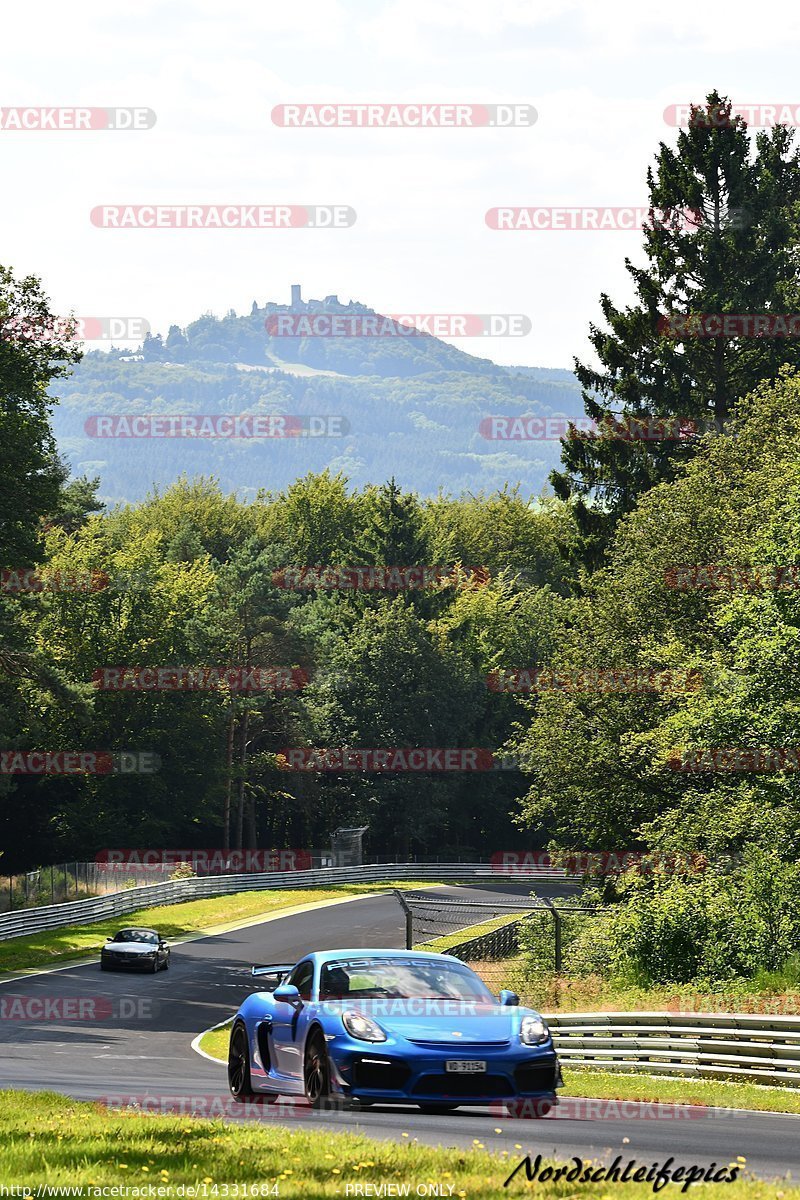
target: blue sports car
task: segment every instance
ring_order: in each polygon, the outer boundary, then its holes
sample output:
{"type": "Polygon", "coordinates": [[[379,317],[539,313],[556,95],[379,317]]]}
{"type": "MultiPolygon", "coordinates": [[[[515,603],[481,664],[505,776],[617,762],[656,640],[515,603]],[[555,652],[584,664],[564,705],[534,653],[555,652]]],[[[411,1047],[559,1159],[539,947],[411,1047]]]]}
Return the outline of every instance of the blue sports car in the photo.
{"type": "Polygon", "coordinates": [[[498,1000],[470,968],[453,956],[410,950],[345,949],[305,955],[298,963],[252,968],[266,988],[247,997],[234,1018],[229,1045],[228,1076],[231,1093],[238,1098],[260,1093],[268,1103],[283,1095],[304,1097],[317,1109],[349,1100],[363,1106],[375,1103],[413,1103],[426,1111],[445,1112],[462,1105],[505,1104],[511,1112],[544,1115],[556,1101],[556,1090],[563,1082],[551,1035],[539,1013],[521,1006],[515,994],[503,991],[498,1000]]]}

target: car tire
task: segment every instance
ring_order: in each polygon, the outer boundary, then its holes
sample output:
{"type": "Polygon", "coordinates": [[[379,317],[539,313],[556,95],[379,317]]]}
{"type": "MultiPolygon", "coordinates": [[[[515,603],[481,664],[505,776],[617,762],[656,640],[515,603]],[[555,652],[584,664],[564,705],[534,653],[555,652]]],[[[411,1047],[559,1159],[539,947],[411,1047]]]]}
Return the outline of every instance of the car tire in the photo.
{"type": "Polygon", "coordinates": [[[162,965],[162,969],[164,970],[168,970],[170,961],[169,956],[167,956],[164,961],[162,965]]]}
{"type": "Polygon", "coordinates": [[[254,1095],[251,1081],[248,1040],[245,1027],[239,1022],[233,1028],[229,1045],[228,1066],[228,1079],[229,1089],[234,1098],[241,1099],[254,1095]]]}
{"type": "Polygon", "coordinates": [[[160,968],[159,966],[158,957],[156,956],[153,961],[151,969],[151,973],[157,973],[160,968]]]}
{"type": "Polygon", "coordinates": [[[551,1099],[530,1099],[508,1102],[506,1106],[509,1116],[521,1119],[537,1119],[547,1116],[554,1106],[555,1101],[551,1099]]]}
{"type": "Polygon", "coordinates": [[[305,1095],[312,1108],[318,1109],[330,1106],[331,1095],[330,1086],[330,1067],[324,1038],[320,1030],[315,1030],[308,1039],[305,1052],[303,1078],[305,1095]]]}

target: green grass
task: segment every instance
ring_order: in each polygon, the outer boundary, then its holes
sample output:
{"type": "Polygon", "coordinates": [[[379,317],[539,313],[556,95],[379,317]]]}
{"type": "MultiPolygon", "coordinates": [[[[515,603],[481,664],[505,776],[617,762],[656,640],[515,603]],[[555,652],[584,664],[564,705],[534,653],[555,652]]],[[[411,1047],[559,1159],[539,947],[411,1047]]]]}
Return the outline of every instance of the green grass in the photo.
{"type": "Polygon", "coordinates": [[[223,1062],[227,1062],[229,1037],[232,1021],[232,1017],[220,1028],[206,1032],[200,1040],[199,1046],[205,1053],[223,1062]]]}
{"type": "Polygon", "coordinates": [[[585,1070],[573,1069],[566,1063],[563,1067],[565,1079],[565,1088],[561,1095],[588,1098],[635,1100],[725,1108],[738,1108],[758,1111],[800,1114],[800,1092],[782,1087],[735,1081],[728,1082],[709,1079],[667,1078],[642,1074],[629,1075],[591,1069],[585,1070]]]}
{"type": "Polygon", "coordinates": [[[697,984],[671,984],[639,986],[609,979],[595,974],[584,976],[549,973],[532,974],[524,958],[518,956],[501,960],[468,963],[482,977],[494,993],[505,987],[518,993],[522,1003],[544,1012],[594,1012],[649,1011],[683,1013],[726,1012],[800,1015],[800,988],[781,986],[778,980],[768,976],[755,980],[731,980],[717,988],[703,987],[697,984]]]}
{"type": "Polygon", "coordinates": [[[503,915],[475,925],[466,927],[455,932],[440,937],[428,942],[415,944],[416,949],[439,953],[445,953],[451,947],[485,934],[490,933],[503,926],[511,923],[526,915],[525,911],[509,915],[503,915]]]}
{"type": "Polygon", "coordinates": [[[716,989],[690,984],[668,984],[645,987],[625,984],[597,976],[576,977],[548,975],[535,982],[529,981],[526,989],[534,987],[544,1009],[551,1011],[648,1011],[697,1012],[729,1012],[798,1015],[800,1011],[800,990],[783,990],[765,986],[757,990],[750,981],[730,981],[716,989]]]}
{"type": "MultiPolygon", "coordinates": [[[[453,1186],[453,1197],[492,1200],[515,1194],[570,1198],[584,1195],[599,1200],[609,1194],[609,1184],[525,1183],[521,1172],[507,1190],[501,1185],[526,1152],[536,1155],[536,1126],[509,1152],[491,1153],[491,1142],[503,1128],[487,1121],[485,1137],[470,1150],[422,1147],[410,1136],[397,1142],[379,1142],[352,1134],[330,1134],[310,1129],[291,1130],[264,1120],[235,1124],[176,1116],[112,1113],[95,1104],[73,1101],[51,1093],[6,1092],[0,1092],[0,1181],[19,1185],[113,1186],[142,1187],[149,1184],[175,1189],[179,1184],[199,1186],[198,1196],[225,1196],[213,1185],[240,1185],[265,1185],[249,1195],[270,1195],[268,1188],[277,1182],[282,1200],[344,1197],[348,1182],[374,1185],[409,1183],[412,1196],[419,1184],[437,1183],[453,1186]]],[[[796,1191],[782,1181],[778,1193],[774,1185],[744,1178],[725,1186],[725,1196],[738,1200],[768,1200],[796,1191]]],[[[652,1185],[629,1183],[623,1191],[630,1200],[652,1199],[652,1185]]],[[[703,1184],[692,1186],[692,1195],[717,1199],[720,1188],[703,1184]]],[[[632,1153],[642,1164],[651,1162],[632,1153]]]]}
{"type": "MultiPolygon", "coordinates": [[[[97,954],[106,939],[124,925],[142,925],[155,927],[168,939],[178,938],[231,922],[272,914],[292,906],[372,892],[382,892],[393,887],[411,888],[437,886],[434,882],[406,882],[398,883],[347,884],[323,888],[244,892],[172,905],[148,908],[92,924],[71,926],[10,939],[0,942],[0,972],[47,966],[97,954]]],[[[398,923],[403,918],[398,904],[398,923]]]]}

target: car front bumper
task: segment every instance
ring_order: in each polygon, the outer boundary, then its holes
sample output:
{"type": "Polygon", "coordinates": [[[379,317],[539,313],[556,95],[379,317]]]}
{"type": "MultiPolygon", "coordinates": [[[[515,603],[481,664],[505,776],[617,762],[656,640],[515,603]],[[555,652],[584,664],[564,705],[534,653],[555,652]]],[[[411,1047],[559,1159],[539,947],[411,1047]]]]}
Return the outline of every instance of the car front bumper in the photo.
{"type": "Polygon", "coordinates": [[[557,1088],[563,1086],[559,1063],[553,1046],[531,1047],[509,1043],[499,1047],[460,1046],[436,1048],[386,1046],[382,1043],[368,1044],[335,1038],[328,1041],[333,1087],[342,1094],[354,1099],[430,1104],[480,1104],[529,1098],[553,1097],[557,1088]],[[447,1061],[469,1059],[486,1061],[486,1070],[478,1073],[451,1073],[446,1070],[447,1061]]]}
{"type": "Polygon", "coordinates": [[[114,969],[143,970],[152,970],[154,960],[152,956],[101,954],[101,963],[114,969]]]}

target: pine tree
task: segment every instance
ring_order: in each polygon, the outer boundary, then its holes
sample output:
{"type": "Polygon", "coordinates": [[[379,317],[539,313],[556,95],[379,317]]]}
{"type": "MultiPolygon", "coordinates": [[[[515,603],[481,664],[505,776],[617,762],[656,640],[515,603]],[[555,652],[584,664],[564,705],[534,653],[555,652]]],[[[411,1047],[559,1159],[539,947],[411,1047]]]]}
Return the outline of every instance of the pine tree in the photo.
{"type": "Polygon", "coordinates": [[[583,535],[582,556],[589,566],[598,566],[618,517],[633,508],[639,496],[655,484],[673,478],[709,427],[723,429],[734,403],[763,380],[775,377],[783,364],[800,365],[800,341],[789,337],[702,337],[670,333],[670,321],[691,314],[757,314],[798,312],[797,214],[800,209],[800,156],[793,146],[794,132],[780,125],[750,140],[745,120],[732,114],[730,101],[713,92],[702,106],[692,106],[687,129],[679,131],[676,150],[661,144],[654,169],[647,169],[650,215],[643,232],[647,267],[624,263],[635,284],[637,302],[630,308],[618,309],[604,293],[600,305],[609,330],[591,326],[590,340],[601,366],[597,369],[575,361],[591,432],[579,433],[574,426],[562,445],[562,466],[550,478],[561,499],[573,498],[583,535]]]}
{"type": "Polygon", "coordinates": [[[422,564],[427,543],[424,531],[421,511],[416,495],[412,493],[404,494],[393,477],[388,483],[369,491],[367,502],[367,522],[360,542],[369,562],[376,565],[399,566],[413,566],[422,564]]]}

